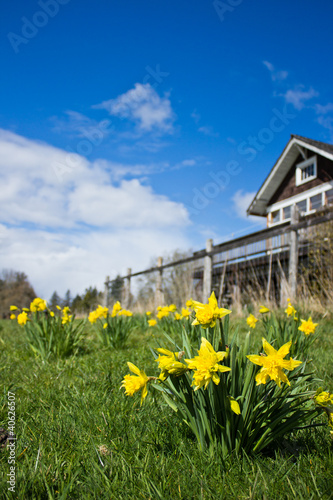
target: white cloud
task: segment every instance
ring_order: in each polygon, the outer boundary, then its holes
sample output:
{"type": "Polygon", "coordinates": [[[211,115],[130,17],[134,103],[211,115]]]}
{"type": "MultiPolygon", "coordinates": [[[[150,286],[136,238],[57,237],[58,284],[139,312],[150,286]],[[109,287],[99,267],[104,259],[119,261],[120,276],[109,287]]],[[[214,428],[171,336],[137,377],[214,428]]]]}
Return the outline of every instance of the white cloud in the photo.
{"type": "Polygon", "coordinates": [[[317,120],[319,124],[329,131],[329,136],[331,141],[333,141],[333,118],[332,116],[328,116],[320,115],[317,120]]]}
{"type": "Polygon", "coordinates": [[[328,130],[329,134],[329,140],[333,141],[333,118],[332,114],[333,110],[333,103],[330,102],[325,105],[317,104],[316,103],[315,108],[316,114],[318,115],[317,120],[317,122],[327,130],[328,130]]]}
{"type": "Polygon", "coordinates": [[[159,229],[140,229],[128,230],[120,228],[114,231],[92,231],[88,233],[69,233],[60,232],[50,233],[38,230],[29,230],[22,228],[7,228],[0,225],[0,251],[1,265],[3,269],[13,269],[26,273],[39,296],[49,299],[55,289],[62,297],[69,288],[73,294],[81,293],[89,286],[96,286],[99,290],[103,290],[103,284],[107,275],[113,278],[118,274],[125,275],[128,267],[132,268],[133,272],[145,269],[150,266],[151,257],[155,257],[172,252],[176,248],[187,249],[191,246],[181,230],[167,231],[163,228],[159,229]]]}
{"type": "Polygon", "coordinates": [[[198,113],[196,109],[191,113],[191,116],[196,124],[198,124],[201,119],[201,115],[198,113]]]}
{"type": "MultiPolygon", "coordinates": [[[[115,184],[113,171],[121,178],[122,165],[104,161],[89,162],[78,155],[73,155],[44,143],[36,142],[0,129],[0,183],[3,188],[0,194],[0,259],[2,268],[10,268],[26,272],[37,292],[48,298],[55,289],[62,295],[69,288],[75,293],[83,291],[84,287],[95,284],[101,287],[105,276],[124,272],[128,266],[138,270],[148,265],[151,257],[179,248],[187,249],[191,246],[184,233],[189,223],[189,214],[184,206],[154,192],[152,188],[135,179],[121,180],[115,184]]],[[[131,166],[125,165],[123,170],[131,172],[131,166]]],[[[144,165],[132,167],[142,172],[144,165]]]]}
{"type": "Polygon", "coordinates": [[[237,216],[244,219],[251,221],[256,221],[260,225],[264,226],[266,223],[265,217],[260,220],[257,216],[247,216],[247,210],[253,200],[256,193],[254,192],[245,192],[242,190],[238,190],[232,198],[233,204],[233,208],[237,216]]]}
{"type": "Polygon", "coordinates": [[[183,166],[194,166],[196,164],[196,160],[192,159],[186,159],[181,162],[183,166]]]}
{"type": "Polygon", "coordinates": [[[219,135],[219,133],[215,132],[214,131],[212,127],[208,126],[202,126],[198,128],[198,131],[204,134],[205,135],[213,137],[218,137],[219,135]]]}
{"type": "Polygon", "coordinates": [[[53,130],[61,134],[68,133],[73,136],[87,139],[94,145],[99,145],[114,129],[111,120],[106,119],[99,122],[75,111],[70,110],[65,112],[65,118],[60,118],[55,116],[51,117],[51,120],[54,124],[53,130]]]}
{"type": "Polygon", "coordinates": [[[157,131],[167,133],[173,132],[173,123],[175,116],[171,106],[171,103],[167,95],[160,97],[154,88],[149,84],[136,83],[134,87],[125,93],[118,96],[117,98],[105,101],[93,107],[97,109],[105,109],[112,115],[128,119],[136,123],[140,131],[145,132],[157,131]]]}
{"type": "Polygon", "coordinates": [[[315,105],[315,109],[317,114],[321,114],[322,115],[327,114],[333,111],[333,103],[328,103],[325,105],[317,104],[315,105]]]}
{"type": "Polygon", "coordinates": [[[308,90],[304,90],[304,85],[298,85],[293,89],[289,89],[283,96],[287,102],[293,105],[295,109],[300,110],[306,106],[306,102],[310,100],[319,95],[319,93],[311,87],[308,90]]]}
{"type": "Polygon", "coordinates": [[[279,70],[281,71],[276,70],[273,64],[268,61],[263,61],[263,63],[265,66],[269,71],[270,72],[272,81],[280,81],[285,80],[288,76],[288,72],[284,70],[279,70]]]}
{"type": "MultiPolygon", "coordinates": [[[[138,179],[122,180],[118,185],[112,184],[113,168],[117,179],[123,172],[134,173],[130,166],[123,166],[103,161],[89,162],[78,155],[70,155],[64,151],[48,145],[29,140],[12,133],[0,130],[0,177],[1,185],[6,187],[0,198],[0,212],[2,216],[2,222],[11,224],[30,223],[47,227],[73,228],[85,224],[97,227],[143,227],[185,225],[189,222],[187,211],[182,204],[176,203],[163,196],[154,193],[150,186],[142,185],[138,179]]],[[[134,166],[134,171],[142,173],[144,166],[134,166]]]]}

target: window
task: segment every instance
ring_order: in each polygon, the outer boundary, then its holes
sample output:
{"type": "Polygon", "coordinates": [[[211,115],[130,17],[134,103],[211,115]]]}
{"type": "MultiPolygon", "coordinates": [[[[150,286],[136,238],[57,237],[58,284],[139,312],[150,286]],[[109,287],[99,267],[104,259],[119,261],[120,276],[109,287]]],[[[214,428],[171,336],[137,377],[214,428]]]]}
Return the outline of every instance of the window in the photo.
{"type": "Polygon", "coordinates": [[[321,193],[312,197],[310,197],[310,210],[316,210],[320,208],[321,208],[322,204],[322,195],[321,193]]]}
{"type": "Polygon", "coordinates": [[[292,218],[291,217],[291,206],[288,206],[283,208],[283,218],[284,220],[292,218]]]}
{"type": "Polygon", "coordinates": [[[276,224],[276,223],[280,222],[280,210],[278,210],[271,213],[272,220],[271,218],[272,221],[272,224],[276,224]]]}
{"type": "Polygon", "coordinates": [[[331,190],[326,191],[326,201],[327,205],[332,205],[333,203],[333,189],[329,189],[331,190]]]}
{"type": "Polygon", "coordinates": [[[300,215],[301,214],[306,213],[307,211],[307,201],[306,199],[301,201],[297,203],[296,204],[297,208],[298,207],[300,215]]]}
{"type": "Polygon", "coordinates": [[[315,156],[301,163],[296,166],[296,184],[297,186],[303,184],[312,180],[316,178],[317,176],[317,157],[315,156]]]}

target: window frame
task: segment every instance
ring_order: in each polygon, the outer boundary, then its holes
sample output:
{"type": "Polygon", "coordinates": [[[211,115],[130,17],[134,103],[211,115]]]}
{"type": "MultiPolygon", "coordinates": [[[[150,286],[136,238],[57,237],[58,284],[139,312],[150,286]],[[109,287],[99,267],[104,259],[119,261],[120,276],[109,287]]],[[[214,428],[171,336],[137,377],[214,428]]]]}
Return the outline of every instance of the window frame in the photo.
{"type": "Polygon", "coordinates": [[[296,171],[295,176],[296,186],[299,186],[311,181],[317,178],[317,157],[316,155],[296,165],[296,171]],[[307,167],[311,165],[312,163],[314,166],[314,175],[311,176],[305,179],[302,179],[302,171],[307,167]]]}

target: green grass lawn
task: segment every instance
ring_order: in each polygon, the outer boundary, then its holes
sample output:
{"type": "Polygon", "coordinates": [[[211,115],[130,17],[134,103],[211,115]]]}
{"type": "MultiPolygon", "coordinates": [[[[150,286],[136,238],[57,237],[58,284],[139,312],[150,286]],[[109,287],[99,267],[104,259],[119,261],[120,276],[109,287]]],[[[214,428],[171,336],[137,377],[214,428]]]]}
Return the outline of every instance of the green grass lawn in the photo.
{"type": "MultiPolygon", "coordinates": [[[[158,391],[151,390],[141,407],[140,394],[127,398],[120,386],[124,375],[128,373],[127,360],[157,376],[158,371],[150,351],[162,334],[153,329],[144,333],[138,330],[130,337],[126,347],[118,350],[100,347],[92,329],[88,327],[85,350],[75,357],[44,364],[34,356],[26,342],[23,329],[13,322],[3,320],[0,324],[0,368],[1,386],[0,427],[8,428],[7,391],[15,394],[16,411],[15,430],[16,438],[15,492],[8,491],[9,451],[4,447],[0,449],[0,497],[4,499],[187,499],[328,499],[333,498],[333,445],[328,426],[295,432],[255,457],[231,457],[224,461],[218,451],[212,456],[207,452],[200,452],[190,430],[164,402],[158,391]]],[[[320,320],[321,335],[312,348],[313,363],[324,388],[333,392],[333,321],[320,320]]],[[[245,320],[235,320],[242,332],[247,331],[245,320]]],[[[259,325],[252,334],[260,339],[262,332],[259,325]]]]}

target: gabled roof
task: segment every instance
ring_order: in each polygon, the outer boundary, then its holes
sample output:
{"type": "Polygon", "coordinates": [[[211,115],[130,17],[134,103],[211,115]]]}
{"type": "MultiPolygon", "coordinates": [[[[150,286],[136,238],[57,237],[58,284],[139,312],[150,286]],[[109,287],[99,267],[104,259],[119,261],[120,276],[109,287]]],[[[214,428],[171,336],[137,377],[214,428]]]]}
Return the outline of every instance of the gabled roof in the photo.
{"type": "Polygon", "coordinates": [[[264,216],[266,213],[266,209],[267,205],[285,177],[290,168],[297,158],[304,147],[305,148],[329,159],[333,161],[333,145],[319,141],[310,139],[297,135],[292,134],[291,137],[280,156],[262,185],[251,203],[247,211],[247,215],[257,215],[264,216]]]}

